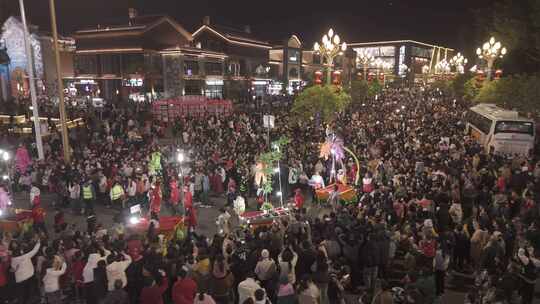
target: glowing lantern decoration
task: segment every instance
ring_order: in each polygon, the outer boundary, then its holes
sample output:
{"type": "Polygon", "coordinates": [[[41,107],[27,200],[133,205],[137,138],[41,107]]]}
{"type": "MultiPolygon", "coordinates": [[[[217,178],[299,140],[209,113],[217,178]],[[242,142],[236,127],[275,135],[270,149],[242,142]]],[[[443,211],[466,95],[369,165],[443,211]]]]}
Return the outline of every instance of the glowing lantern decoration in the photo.
{"type": "Polygon", "coordinates": [[[322,84],[322,72],[320,71],[316,71],[315,74],[315,83],[318,84],[322,84]]]}
{"type": "Polygon", "coordinates": [[[334,71],[333,76],[333,84],[336,85],[340,85],[341,83],[341,72],[339,71],[334,71]]]}

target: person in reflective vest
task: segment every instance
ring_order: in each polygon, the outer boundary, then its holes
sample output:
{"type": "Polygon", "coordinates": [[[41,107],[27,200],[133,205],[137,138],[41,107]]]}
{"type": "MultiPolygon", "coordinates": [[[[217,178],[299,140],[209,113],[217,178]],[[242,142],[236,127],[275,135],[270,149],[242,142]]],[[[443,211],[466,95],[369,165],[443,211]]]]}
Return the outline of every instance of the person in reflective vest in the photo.
{"type": "Polygon", "coordinates": [[[117,180],[114,184],[110,191],[110,198],[113,206],[122,206],[122,208],[125,208],[124,203],[124,190],[123,188],[117,180]]]}
{"type": "Polygon", "coordinates": [[[87,179],[83,185],[82,190],[82,197],[83,197],[85,213],[88,215],[93,213],[93,206],[95,198],[95,191],[90,179],[87,179]]]}

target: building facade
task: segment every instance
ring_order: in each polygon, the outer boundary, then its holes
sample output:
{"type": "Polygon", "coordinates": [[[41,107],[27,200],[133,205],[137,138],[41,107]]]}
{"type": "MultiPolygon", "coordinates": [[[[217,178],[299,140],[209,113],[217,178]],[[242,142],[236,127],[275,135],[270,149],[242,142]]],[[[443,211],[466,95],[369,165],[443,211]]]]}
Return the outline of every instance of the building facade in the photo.
{"type": "MultiPolygon", "coordinates": [[[[450,48],[409,40],[400,40],[398,41],[366,42],[362,43],[350,43],[348,47],[356,52],[357,56],[362,53],[367,53],[373,56],[375,59],[385,63],[384,67],[373,63],[367,66],[367,70],[370,75],[378,75],[382,74],[390,79],[400,78],[404,78],[412,82],[418,81],[422,79],[424,74],[434,72],[436,66],[440,61],[445,60],[449,61],[454,54],[454,50],[450,48]]],[[[355,62],[359,78],[363,77],[361,71],[365,68],[361,63],[355,62]]]]}
{"type": "MultiPolygon", "coordinates": [[[[323,59],[295,34],[273,44],[256,37],[248,26],[238,29],[212,24],[209,17],[204,18],[201,25],[192,33],[167,15],[138,16],[135,9],[130,9],[126,21],[117,24],[101,25],[76,31],[71,38],[62,38],[60,42],[62,75],[68,94],[77,98],[100,97],[113,102],[124,100],[144,101],[188,95],[201,95],[215,99],[251,100],[269,95],[294,94],[306,85],[314,83],[315,73],[325,78],[327,66],[323,59]]],[[[334,60],[332,79],[333,83],[348,84],[352,79],[362,78],[364,67],[357,60],[360,53],[367,52],[384,64],[384,68],[373,63],[366,67],[368,73],[374,77],[383,75],[384,80],[405,79],[414,82],[435,69],[437,63],[454,55],[453,49],[410,40],[348,43],[348,50],[334,60]]],[[[11,17],[4,24],[0,44],[0,97],[26,95],[28,91],[22,24],[18,19],[11,17]]],[[[52,39],[47,34],[40,34],[32,28],[31,41],[40,92],[53,91],[56,75],[52,39]]]]}
{"type": "MultiPolygon", "coordinates": [[[[22,23],[17,17],[9,17],[3,24],[0,36],[0,57],[2,57],[0,64],[0,98],[6,100],[11,97],[18,98],[26,98],[30,95],[27,67],[28,59],[26,55],[24,40],[24,28],[22,23]]],[[[29,39],[33,56],[33,60],[36,83],[36,88],[38,95],[51,97],[57,95],[56,83],[57,79],[57,74],[54,53],[53,38],[47,33],[39,32],[37,27],[29,25],[30,34],[29,39]]],[[[68,37],[59,37],[59,43],[62,72],[61,78],[65,79],[73,76],[73,57],[75,49],[75,40],[68,37]]]]}
{"type": "Polygon", "coordinates": [[[192,35],[170,17],[160,15],[152,16],[137,16],[132,14],[128,24],[112,25],[80,30],[74,33],[77,45],[74,70],[75,74],[68,86],[79,95],[85,95],[104,98],[111,101],[125,100],[130,99],[136,101],[154,99],[174,91],[175,80],[165,79],[166,75],[173,77],[163,68],[177,63],[165,61],[161,51],[173,48],[183,49],[191,47],[192,35]]]}

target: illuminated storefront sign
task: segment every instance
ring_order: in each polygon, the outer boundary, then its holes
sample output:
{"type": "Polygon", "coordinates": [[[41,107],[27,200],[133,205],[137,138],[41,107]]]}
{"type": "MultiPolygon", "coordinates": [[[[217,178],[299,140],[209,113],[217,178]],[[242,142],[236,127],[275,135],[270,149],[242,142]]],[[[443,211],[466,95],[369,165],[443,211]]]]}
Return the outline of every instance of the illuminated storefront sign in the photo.
{"type": "Polygon", "coordinates": [[[254,80],[256,81],[252,81],[252,85],[267,85],[268,82],[264,80],[254,80]]]}
{"type": "Polygon", "coordinates": [[[206,80],[206,85],[224,85],[224,81],[221,79],[208,79],[210,80],[206,80]]]}
{"type": "Polygon", "coordinates": [[[142,87],[143,85],[143,79],[139,78],[133,78],[129,79],[124,79],[124,86],[131,87],[142,87]]]}

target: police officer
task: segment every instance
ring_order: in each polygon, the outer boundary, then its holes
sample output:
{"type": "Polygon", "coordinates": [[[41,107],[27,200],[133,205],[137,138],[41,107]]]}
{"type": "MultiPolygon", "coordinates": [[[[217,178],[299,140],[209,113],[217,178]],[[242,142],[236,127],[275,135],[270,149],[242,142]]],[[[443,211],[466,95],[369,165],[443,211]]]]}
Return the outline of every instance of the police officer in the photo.
{"type": "Polygon", "coordinates": [[[110,198],[113,206],[122,206],[122,208],[125,208],[124,203],[124,190],[121,184],[117,181],[115,181],[113,186],[110,191],[110,198]]]}
{"type": "Polygon", "coordinates": [[[82,195],[84,203],[85,212],[87,215],[92,214],[94,209],[93,206],[96,195],[95,194],[94,186],[92,185],[91,180],[87,178],[84,183],[82,189],[82,195]]]}

